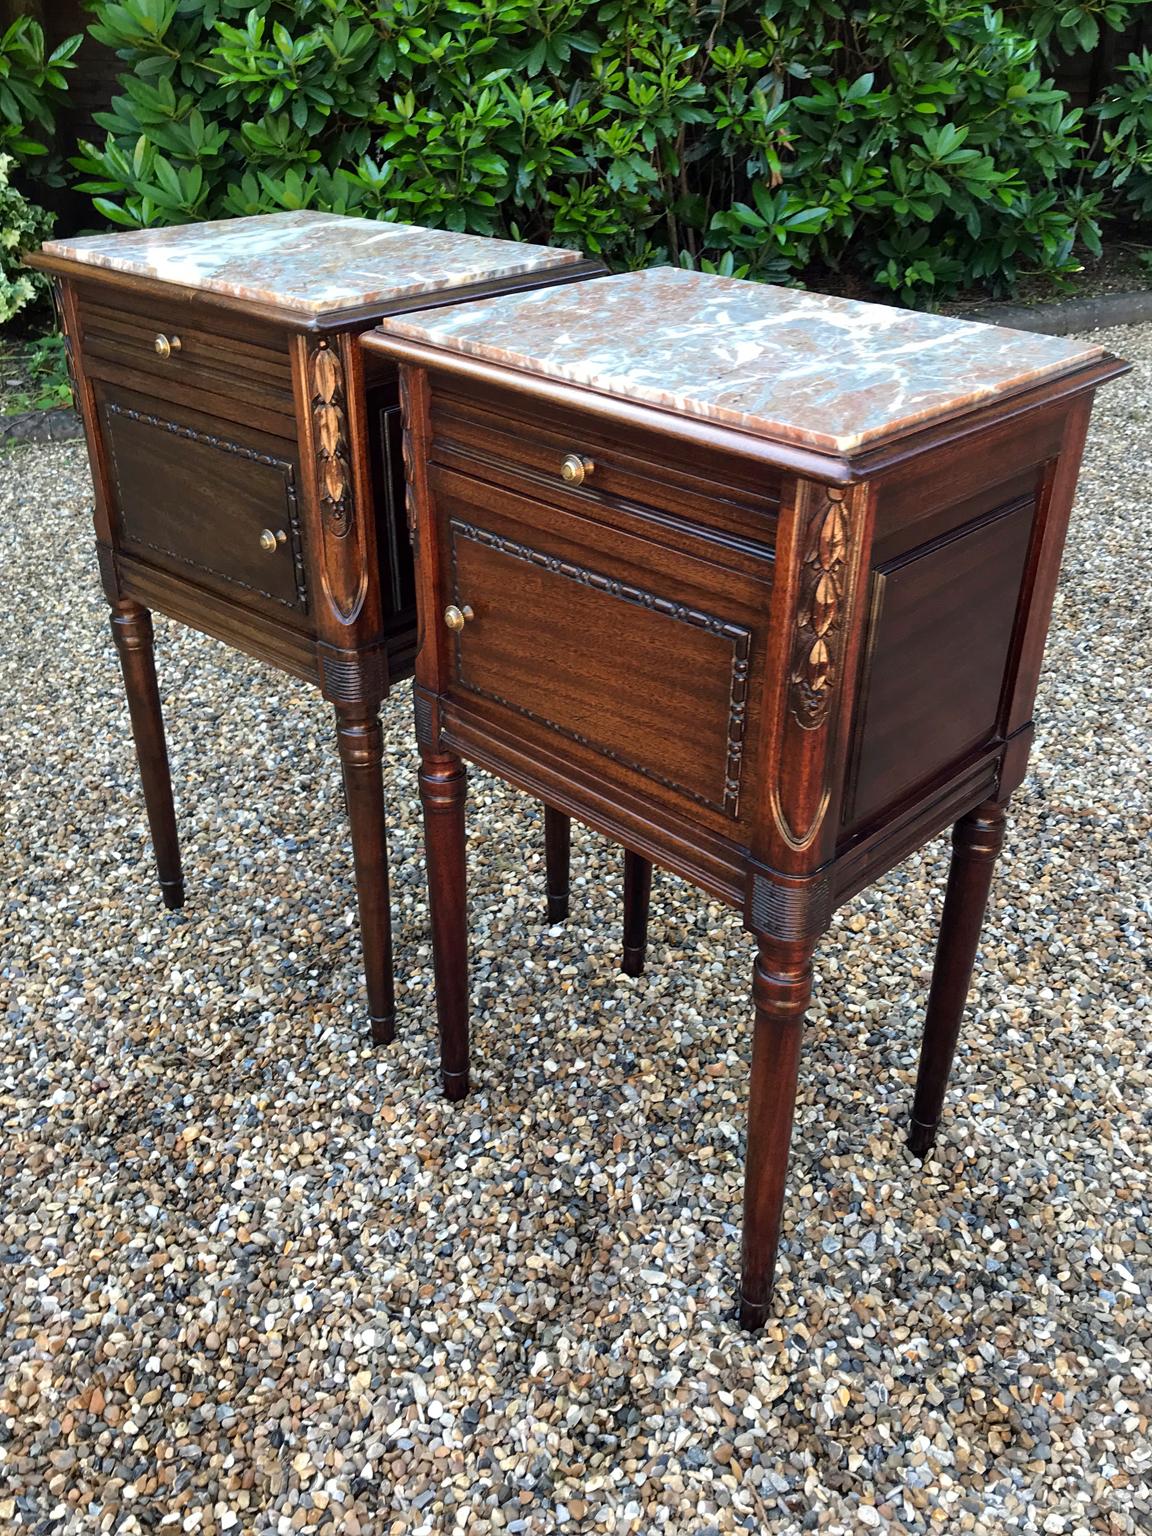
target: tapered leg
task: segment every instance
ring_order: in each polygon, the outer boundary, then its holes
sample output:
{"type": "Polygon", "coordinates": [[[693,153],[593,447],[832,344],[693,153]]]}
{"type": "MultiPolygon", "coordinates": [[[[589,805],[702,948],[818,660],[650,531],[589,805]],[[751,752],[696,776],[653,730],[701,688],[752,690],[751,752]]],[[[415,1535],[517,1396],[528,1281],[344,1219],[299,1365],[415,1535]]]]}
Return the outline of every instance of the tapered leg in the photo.
{"type": "Polygon", "coordinates": [[[569,912],[571,822],[569,816],[548,805],[544,805],[547,900],[548,923],[557,923],[566,919],[569,912]]]}
{"type": "Polygon", "coordinates": [[[953,828],[953,850],[927,1010],[916,1089],[907,1144],[914,1153],[925,1154],[934,1143],[967,996],[996,860],[1004,840],[1006,806],[987,803],[965,816],[953,828]]]}
{"type": "Polygon", "coordinates": [[[469,1026],[465,821],[466,771],[463,762],[453,754],[423,751],[420,784],[423,807],[437,1009],[441,1041],[441,1070],[445,1096],[451,1100],[463,1099],[469,1091],[469,1026]]]}
{"type": "Polygon", "coordinates": [[[343,773],[345,799],[350,824],[371,1035],[375,1043],[389,1043],[395,1036],[395,1009],[385,803],[383,785],[383,739],[378,713],[360,708],[337,707],[337,734],[343,773]]]}
{"type": "Polygon", "coordinates": [[[634,977],[642,974],[645,962],[650,898],[652,878],[652,865],[648,860],[626,849],[624,865],[624,934],[622,969],[626,974],[634,977]]]}
{"type": "Polygon", "coordinates": [[[127,599],[115,605],[111,617],[111,627],[122,670],[159,881],[165,906],[173,910],[183,906],[185,897],[169,765],[154,659],[153,630],[150,611],[127,599]]]}
{"type": "Polygon", "coordinates": [[[751,1331],[763,1325],[771,1300],[797,1087],[803,1020],[811,995],[812,945],[786,944],[760,938],[752,993],[755,1008],[744,1199],[743,1254],[740,1299],[740,1323],[751,1331]]]}

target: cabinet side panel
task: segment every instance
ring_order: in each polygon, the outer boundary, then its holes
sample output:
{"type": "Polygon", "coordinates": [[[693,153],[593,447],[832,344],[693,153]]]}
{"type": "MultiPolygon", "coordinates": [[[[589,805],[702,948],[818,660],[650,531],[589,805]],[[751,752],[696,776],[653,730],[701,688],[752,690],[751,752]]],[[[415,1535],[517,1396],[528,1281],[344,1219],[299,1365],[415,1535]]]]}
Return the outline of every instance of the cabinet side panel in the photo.
{"type": "Polygon", "coordinates": [[[995,739],[1036,507],[1035,494],[1014,499],[883,562],[872,573],[869,634],[842,826],[851,833],[898,806],[909,794],[963,764],[995,739]]]}

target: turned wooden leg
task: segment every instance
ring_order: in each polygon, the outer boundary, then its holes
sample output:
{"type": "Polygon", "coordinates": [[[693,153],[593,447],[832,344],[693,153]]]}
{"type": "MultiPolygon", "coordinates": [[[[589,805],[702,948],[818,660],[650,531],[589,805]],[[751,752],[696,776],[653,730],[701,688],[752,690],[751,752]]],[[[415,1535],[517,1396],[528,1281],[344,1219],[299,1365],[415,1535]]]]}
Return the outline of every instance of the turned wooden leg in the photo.
{"type": "Polygon", "coordinates": [[[337,734],[343,774],[345,800],[350,824],[371,1035],[375,1043],[388,1043],[394,1038],[395,1009],[385,803],[383,785],[383,736],[377,711],[337,706],[337,734]]]}
{"type": "Polygon", "coordinates": [[[925,1154],[932,1147],[936,1134],[969,987],[995,864],[1004,839],[1006,806],[986,803],[959,820],[953,829],[953,850],[926,1016],[917,1082],[907,1144],[914,1153],[925,1154]]]}
{"type": "Polygon", "coordinates": [[[635,977],[642,974],[645,962],[650,898],[652,878],[652,865],[648,860],[626,849],[624,865],[624,934],[622,968],[625,974],[635,977]]]}
{"type": "Polygon", "coordinates": [[[812,945],[783,944],[761,937],[754,974],[753,999],[755,1008],[744,1198],[743,1252],[740,1297],[740,1323],[744,1329],[754,1330],[765,1322],[772,1293],[798,1076],[803,1020],[812,992],[812,945]]]}
{"type": "Polygon", "coordinates": [[[569,816],[548,805],[544,805],[547,902],[548,923],[557,923],[567,919],[569,912],[571,822],[569,816]]]}
{"type": "Polygon", "coordinates": [[[427,867],[437,1009],[441,1042],[441,1069],[444,1095],[451,1100],[463,1099],[469,1091],[469,1022],[465,821],[466,772],[463,762],[453,754],[423,751],[420,784],[424,816],[427,867]]]}
{"type": "Polygon", "coordinates": [[[150,611],[127,599],[115,605],[111,617],[111,627],[122,670],[159,881],[165,906],[173,910],[183,906],[185,894],[162,713],[154,661],[153,630],[150,611]]]}

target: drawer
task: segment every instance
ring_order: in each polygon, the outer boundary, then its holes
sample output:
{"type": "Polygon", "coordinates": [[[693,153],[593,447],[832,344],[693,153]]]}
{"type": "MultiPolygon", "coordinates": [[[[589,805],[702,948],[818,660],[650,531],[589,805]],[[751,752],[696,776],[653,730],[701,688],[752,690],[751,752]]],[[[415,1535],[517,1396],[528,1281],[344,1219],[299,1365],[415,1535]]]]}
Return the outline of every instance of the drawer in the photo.
{"type": "Polygon", "coordinates": [[[207,316],[193,313],[186,304],[129,309],[116,295],[106,291],[98,294],[86,293],[79,300],[82,354],[88,373],[243,424],[291,437],[295,434],[295,410],[287,342],[236,335],[230,323],[227,336],[208,328],[207,316]]]}
{"type": "Polygon", "coordinates": [[[283,618],[286,609],[302,615],[308,610],[304,559],[297,503],[297,464],[280,443],[189,412],[168,411],[148,398],[97,384],[96,401],[114,501],[113,513],[118,547],[128,554],[237,599],[266,606],[283,618]]]}
{"type": "Polygon", "coordinates": [[[650,795],[654,785],[667,796],[669,807],[730,835],[745,809],[742,801],[756,744],[772,561],[746,559],[739,568],[714,562],[711,542],[682,535],[674,543],[652,540],[642,520],[611,524],[561,510],[441,468],[432,471],[432,493],[441,523],[442,589],[467,620],[450,641],[450,695],[475,716],[580,764],[603,781],[650,795]]]}
{"type": "Polygon", "coordinates": [[[477,388],[465,395],[440,382],[432,397],[432,462],[522,490],[575,510],[626,506],[648,514],[652,520],[708,530],[761,553],[774,547],[780,495],[779,479],[757,463],[686,446],[670,438],[632,427],[625,438],[611,428],[547,404],[533,405],[528,415],[523,401],[510,394],[477,388]]]}

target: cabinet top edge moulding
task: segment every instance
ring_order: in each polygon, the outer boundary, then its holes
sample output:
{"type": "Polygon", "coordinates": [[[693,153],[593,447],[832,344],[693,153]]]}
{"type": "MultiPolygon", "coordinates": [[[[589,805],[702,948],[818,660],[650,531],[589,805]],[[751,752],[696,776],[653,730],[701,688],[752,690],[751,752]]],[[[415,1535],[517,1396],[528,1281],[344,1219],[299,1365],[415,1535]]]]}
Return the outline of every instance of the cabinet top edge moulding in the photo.
{"type": "Polygon", "coordinates": [[[264,314],[296,329],[325,329],[440,300],[482,293],[486,285],[538,280],[542,274],[575,278],[602,273],[601,263],[587,261],[578,251],[314,211],[300,210],[185,225],[49,240],[29,263],[57,274],[81,278],[86,271],[145,292],[172,294],[264,314]]]}
{"type": "Polygon", "coordinates": [[[875,472],[892,450],[914,451],[926,432],[946,424],[976,422],[991,408],[1000,416],[1013,400],[1025,406],[1072,390],[1091,389],[1129,367],[1097,343],[1038,334],[675,268],[658,268],[600,279],[590,296],[572,287],[490,299],[435,313],[388,318],[367,344],[426,365],[499,376],[502,384],[538,390],[546,380],[556,394],[614,414],[624,408],[681,435],[720,440],[733,451],[753,452],[752,440],[774,445],[775,453],[834,480],[875,472]]]}

